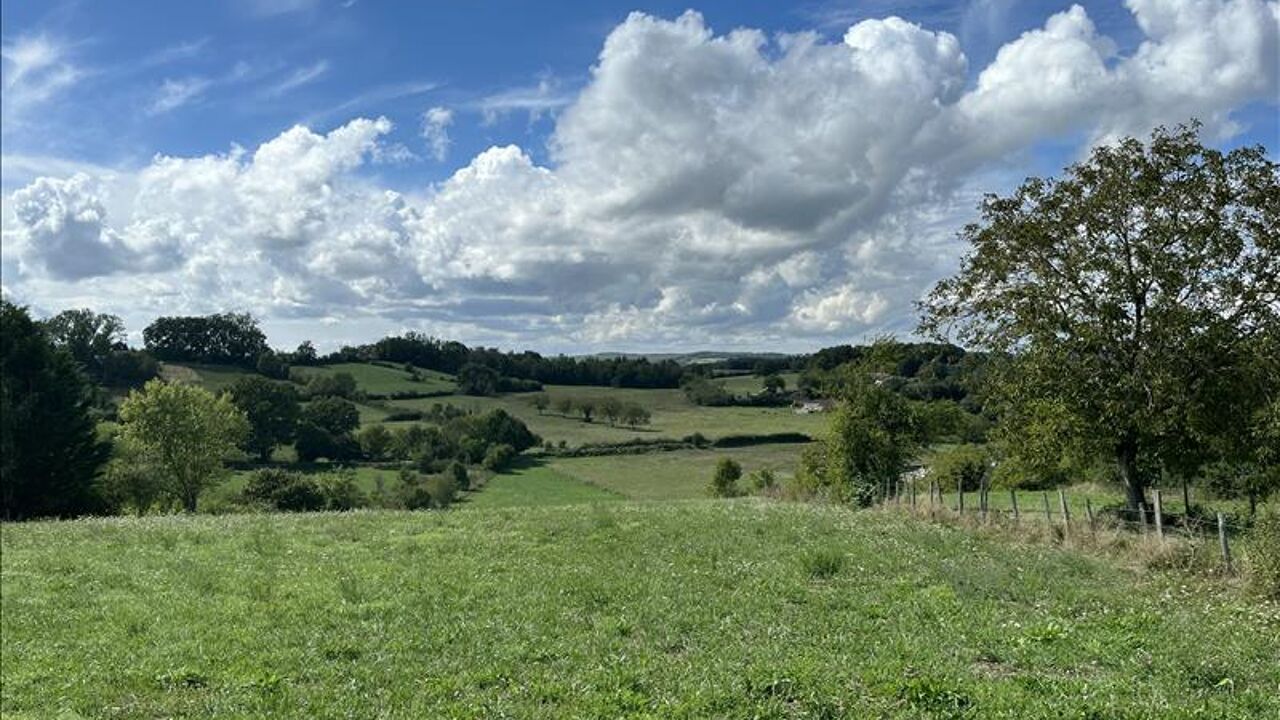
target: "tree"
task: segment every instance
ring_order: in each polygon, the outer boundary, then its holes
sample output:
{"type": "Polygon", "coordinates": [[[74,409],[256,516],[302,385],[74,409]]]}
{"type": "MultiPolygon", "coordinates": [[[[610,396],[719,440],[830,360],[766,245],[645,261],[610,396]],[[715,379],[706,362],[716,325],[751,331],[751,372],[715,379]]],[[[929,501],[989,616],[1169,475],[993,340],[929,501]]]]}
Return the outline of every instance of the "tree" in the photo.
{"type": "Polygon", "coordinates": [[[292,441],[301,412],[297,391],[289,385],[255,375],[238,378],[228,389],[229,398],[245,415],[249,423],[250,430],[242,445],[246,452],[256,454],[261,461],[267,462],[276,446],[292,441]]]}
{"type": "Polygon", "coordinates": [[[772,395],[785,391],[786,385],[785,379],[776,373],[772,373],[763,378],[763,388],[766,393],[772,395]]]}
{"type": "Polygon", "coordinates": [[[195,512],[200,492],[216,483],[225,457],[236,449],[250,431],[249,421],[226,395],[216,396],[195,385],[166,383],[160,380],[151,380],[139,391],[132,391],[120,407],[121,438],[135,448],[143,461],[153,466],[159,474],[166,492],[174,497],[187,512],[195,512]]]}
{"type": "Polygon", "coordinates": [[[359,425],[359,412],[355,405],[348,401],[337,397],[322,397],[311,401],[306,405],[301,414],[301,421],[312,424],[334,435],[343,435],[353,432],[359,425]]]}
{"type": "Polygon", "coordinates": [[[64,311],[43,322],[45,333],[55,346],[65,349],[92,379],[101,380],[105,360],[115,351],[127,349],[124,343],[124,324],[118,316],[96,313],[87,308],[64,311]]]}
{"type": "Polygon", "coordinates": [[[573,399],[567,396],[561,396],[554,401],[554,405],[557,412],[566,417],[572,413],[574,408],[574,403],[573,399]]]}
{"type": "Polygon", "coordinates": [[[549,396],[545,393],[536,393],[530,397],[529,403],[537,410],[539,415],[542,415],[550,405],[551,403],[549,396]]]}
{"type": "Polygon", "coordinates": [[[391,450],[394,439],[385,424],[375,423],[361,429],[356,438],[365,456],[372,460],[385,460],[391,450]]]}
{"type": "Polygon", "coordinates": [[[256,363],[256,369],[259,374],[265,377],[278,380],[284,380],[288,378],[289,374],[289,367],[280,354],[269,349],[262,352],[258,357],[256,363]]]}
{"type": "Polygon", "coordinates": [[[1029,179],[1009,197],[988,196],[981,205],[981,221],[965,228],[962,235],[972,246],[957,275],[938,284],[922,304],[922,330],[940,337],[950,334],[1007,358],[993,374],[993,400],[1007,408],[1034,400],[1053,402],[1085,441],[1114,459],[1131,509],[1144,501],[1149,478],[1143,467],[1173,466],[1186,473],[1205,461],[1211,435],[1241,434],[1254,406],[1276,398],[1280,378],[1250,371],[1245,347],[1258,335],[1276,332],[1280,302],[1280,170],[1261,147],[1243,148],[1224,154],[1199,144],[1196,124],[1154,132],[1147,146],[1134,138],[1097,149],[1058,180],[1029,179]],[[1223,413],[1223,397],[1244,398],[1249,406],[1223,413]]]}
{"type": "Polygon", "coordinates": [[[632,428],[636,428],[642,425],[648,425],[651,420],[650,412],[642,406],[636,403],[627,403],[622,410],[622,422],[632,428]]]}
{"type": "Polygon", "coordinates": [[[160,500],[164,493],[161,477],[154,466],[145,460],[133,444],[119,439],[113,446],[113,456],[107,465],[101,481],[102,491],[113,504],[120,508],[129,507],[139,516],[145,515],[160,500]]]}
{"type": "Polygon", "coordinates": [[[259,356],[268,349],[265,336],[259,328],[255,319],[249,314],[224,313],[207,316],[183,317],[160,317],[143,330],[144,343],[154,356],[164,361],[196,361],[214,363],[227,363],[253,367],[259,356]]]}
{"type": "Polygon", "coordinates": [[[307,340],[302,342],[292,354],[288,360],[294,364],[305,366],[316,365],[318,358],[317,352],[311,341],[307,340]]]}
{"type": "Polygon", "coordinates": [[[100,381],[104,386],[119,388],[137,388],[159,375],[159,363],[146,351],[124,349],[113,351],[103,359],[100,381]]]}
{"type": "Polygon", "coordinates": [[[600,401],[599,406],[600,414],[606,418],[610,426],[614,426],[622,414],[624,407],[623,403],[618,399],[614,397],[606,397],[600,401]]]}
{"type": "Polygon", "coordinates": [[[487,366],[475,363],[466,363],[458,372],[456,377],[458,390],[463,394],[479,396],[489,396],[497,392],[500,377],[497,371],[487,366]]]}
{"type": "Polygon", "coordinates": [[[596,407],[596,402],[589,398],[574,400],[574,406],[579,414],[582,416],[584,422],[591,423],[596,407]]]}
{"type": "Polygon", "coordinates": [[[309,397],[327,397],[352,398],[358,395],[358,384],[354,376],[347,372],[325,373],[318,373],[311,374],[306,386],[306,391],[309,397]]]}
{"type": "Polygon", "coordinates": [[[721,458],[717,463],[709,488],[709,493],[715,497],[734,497],[740,494],[737,483],[743,473],[740,464],[730,458],[721,458]]]}
{"type": "Polygon", "coordinates": [[[802,455],[797,481],[799,487],[810,492],[830,495],[835,499],[866,507],[886,495],[892,484],[898,480],[919,444],[922,433],[918,419],[909,404],[905,400],[871,381],[865,371],[861,383],[845,383],[841,405],[833,415],[826,435],[802,455]]]}
{"type": "Polygon", "coordinates": [[[91,414],[92,390],[69,353],[53,345],[25,309],[0,298],[0,484],[0,500],[6,520],[46,516],[72,516],[106,510],[94,483],[109,455],[110,447],[98,439],[91,414]]]}

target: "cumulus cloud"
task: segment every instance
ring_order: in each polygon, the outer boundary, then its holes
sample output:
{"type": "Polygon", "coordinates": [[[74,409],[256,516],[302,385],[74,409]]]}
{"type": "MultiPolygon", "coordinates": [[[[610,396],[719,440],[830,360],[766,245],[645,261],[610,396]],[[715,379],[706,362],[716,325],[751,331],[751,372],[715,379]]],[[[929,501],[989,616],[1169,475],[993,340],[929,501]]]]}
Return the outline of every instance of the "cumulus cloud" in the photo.
{"type": "MultiPolygon", "coordinates": [[[[275,319],[305,315],[354,319],[362,328],[400,323],[466,338],[506,338],[512,344],[697,344],[846,338],[911,327],[911,302],[955,262],[954,232],[1002,161],[1041,140],[1085,136],[1091,143],[1201,116],[1220,136],[1236,132],[1230,110],[1252,101],[1276,101],[1280,3],[1257,0],[1129,0],[1144,41],[1123,53],[1075,6],[1007,44],[975,77],[956,37],[895,18],[858,21],[835,43],[811,32],[770,36],[749,28],[718,35],[693,11],[670,21],[635,13],[608,35],[586,87],[558,114],[545,167],[518,146],[493,146],[417,199],[408,199],[362,179],[358,168],[394,152],[385,142],[389,121],[357,119],[324,134],[296,126],[258,148],[196,158],[159,158],[132,177],[124,214],[108,219],[100,192],[82,175],[66,181],[42,179],[15,194],[4,237],[21,247],[15,270],[21,285],[57,295],[60,281],[81,278],[108,294],[127,277],[149,302],[201,311],[233,304],[275,319]]],[[[423,115],[422,133],[433,156],[444,159],[452,113],[437,106],[423,115]]]]}
{"type": "Polygon", "coordinates": [[[449,137],[448,130],[453,121],[453,113],[450,109],[436,106],[429,109],[423,114],[421,132],[431,154],[438,162],[442,162],[446,159],[451,142],[449,137]]]}

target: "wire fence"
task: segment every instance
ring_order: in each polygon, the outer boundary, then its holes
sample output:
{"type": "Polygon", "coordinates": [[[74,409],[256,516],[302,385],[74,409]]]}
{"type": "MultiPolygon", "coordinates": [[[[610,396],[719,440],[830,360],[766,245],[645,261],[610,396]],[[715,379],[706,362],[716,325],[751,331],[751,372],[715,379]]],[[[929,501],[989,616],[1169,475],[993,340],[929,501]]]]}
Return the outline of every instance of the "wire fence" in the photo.
{"type": "Polygon", "coordinates": [[[1208,510],[1191,502],[1189,490],[1183,485],[1172,509],[1168,505],[1169,495],[1165,489],[1155,488],[1137,510],[1108,504],[1095,507],[1094,498],[1088,495],[1073,494],[1066,490],[1044,491],[993,490],[984,481],[977,491],[954,490],[949,498],[936,481],[929,482],[926,492],[911,478],[881,488],[882,505],[906,509],[933,518],[975,518],[981,522],[1016,526],[1022,523],[1044,523],[1061,531],[1065,538],[1077,532],[1096,536],[1101,530],[1122,531],[1149,536],[1162,543],[1179,539],[1203,543],[1216,542],[1222,568],[1231,573],[1234,569],[1231,540],[1251,528],[1252,516],[1242,516],[1208,510]],[[993,492],[997,493],[998,504],[993,506],[993,492]],[[1180,506],[1181,512],[1173,511],[1180,506]]]}

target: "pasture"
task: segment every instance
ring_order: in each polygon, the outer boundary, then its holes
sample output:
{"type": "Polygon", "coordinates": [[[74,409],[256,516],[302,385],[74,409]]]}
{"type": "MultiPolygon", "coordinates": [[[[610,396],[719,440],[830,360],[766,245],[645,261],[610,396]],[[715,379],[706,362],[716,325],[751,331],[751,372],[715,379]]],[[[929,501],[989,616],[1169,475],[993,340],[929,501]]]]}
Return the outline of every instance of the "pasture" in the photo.
{"type": "Polygon", "coordinates": [[[743,500],[498,508],[443,512],[118,518],[0,525],[3,616],[0,713],[12,718],[77,717],[754,717],[1263,718],[1280,714],[1280,611],[1182,576],[1141,575],[1098,559],[1047,547],[1011,544],[958,529],[836,507],[743,500]]]}
{"type": "Polygon", "coordinates": [[[550,467],[566,475],[636,500],[694,499],[707,496],[707,485],[720,458],[732,458],[742,466],[744,475],[738,484],[745,490],[751,473],[766,468],[772,470],[780,483],[794,473],[803,444],[769,444],[734,448],[672,451],[628,456],[606,456],[554,458],[550,467]]]}
{"type": "Polygon", "coordinates": [[[734,435],[797,432],[815,436],[825,428],[826,418],[821,414],[799,415],[787,408],[731,407],[705,407],[692,404],[680,389],[633,389],[586,386],[547,386],[546,391],[553,402],[559,397],[588,398],[598,401],[606,397],[640,404],[652,413],[651,425],[635,428],[620,425],[611,426],[600,416],[588,424],[576,415],[566,416],[552,409],[539,413],[529,402],[530,394],[510,394],[494,397],[461,396],[389,401],[388,406],[425,410],[435,403],[446,403],[483,412],[498,406],[524,421],[533,432],[554,443],[564,442],[571,447],[592,443],[616,443],[633,439],[680,438],[698,432],[711,439],[734,435]]]}
{"type": "Polygon", "coordinates": [[[359,389],[364,393],[383,395],[400,392],[453,392],[456,386],[452,376],[432,370],[417,369],[418,380],[414,380],[412,375],[401,367],[390,367],[385,365],[368,363],[341,363],[321,366],[299,366],[293,369],[305,377],[343,373],[350,374],[355,380],[359,389]]]}

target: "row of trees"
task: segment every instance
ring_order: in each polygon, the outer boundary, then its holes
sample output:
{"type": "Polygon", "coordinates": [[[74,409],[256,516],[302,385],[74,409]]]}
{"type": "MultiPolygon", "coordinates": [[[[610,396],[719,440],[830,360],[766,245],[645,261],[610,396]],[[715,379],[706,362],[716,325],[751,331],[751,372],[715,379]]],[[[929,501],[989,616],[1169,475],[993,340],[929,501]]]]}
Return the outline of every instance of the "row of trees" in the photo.
{"type": "Polygon", "coordinates": [[[565,417],[578,416],[585,422],[589,423],[598,417],[604,418],[611,427],[620,424],[633,428],[648,425],[651,421],[651,412],[639,404],[608,396],[598,398],[589,396],[581,397],[564,396],[552,397],[545,393],[538,393],[529,398],[530,403],[541,415],[551,409],[565,417]]]}

